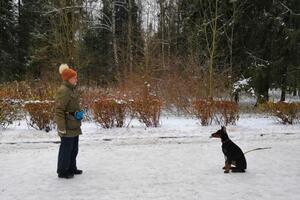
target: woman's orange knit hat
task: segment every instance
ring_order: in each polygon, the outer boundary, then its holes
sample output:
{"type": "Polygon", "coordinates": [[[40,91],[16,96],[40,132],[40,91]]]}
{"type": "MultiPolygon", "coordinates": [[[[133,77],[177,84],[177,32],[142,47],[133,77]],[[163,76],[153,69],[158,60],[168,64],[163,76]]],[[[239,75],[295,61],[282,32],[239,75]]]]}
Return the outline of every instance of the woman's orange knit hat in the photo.
{"type": "Polygon", "coordinates": [[[77,76],[77,72],[74,70],[70,68],[69,67],[67,64],[61,64],[59,68],[59,72],[63,80],[66,81],[73,77],[77,76]]]}

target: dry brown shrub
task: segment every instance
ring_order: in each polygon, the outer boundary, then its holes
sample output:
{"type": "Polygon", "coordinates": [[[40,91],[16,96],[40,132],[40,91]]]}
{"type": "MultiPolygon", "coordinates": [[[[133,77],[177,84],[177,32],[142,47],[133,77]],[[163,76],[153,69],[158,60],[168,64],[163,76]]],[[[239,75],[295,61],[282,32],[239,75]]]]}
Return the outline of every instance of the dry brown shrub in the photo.
{"type": "Polygon", "coordinates": [[[124,125],[126,114],[126,104],[125,100],[112,98],[113,97],[102,96],[95,101],[92,107],[93,112],[95,121],[101,125],[104,128],[122,127],[124,125]]]}
{"type": "Polygon", "coordinates": [[[92,87],[86,88],[87,87],[82,87],[78,89],[78,93],[79,92],[81,106],[85,108],[92,108],[94,103],[99,97],[103,96],[108,93],[104,90],[105,89],[92,87]]]}
{"type": "Polygon", "coordinates": [[[155,82],[152,80],[150,75],[148,74],[141,74],[137,73],[133,74],[134,73],[130,74],[129,74],[127,78],[120,83],[117,87],[113,88],[108,92],[110,93],[119,96],[123,97],[124,96],[128,99],[133,99],[140,98],[141,95],[144,95],[145,92],[150,93],[152,89],[153,91],[155,82]]]}
{"type": "Polygon", "coordinates": [[[164,80],[159,83],[160,85],[158,90],[159,96],[161,96],[165,101],[165,105],[168,110],[172,111],[175,107],[177,111],[180,111],[186,113],[190,113],[191,111],[191,99],[194,99],[195,95],[197,95],[198,90],[201,88],[199,83],[200,82],[196,83],[195,79],[192,78],[188,79],[184,77],[177,74],[171,74],[165,78],[164,79],[164,80]]]}
{"type": "Polygon", "coordinates": [[[159,123],[160,115],[162,107],[162,100],[159,98],[155,96],[150,95],[146,97],[147,98],[132,100],[129,104],[130,110],[133,116],[136,116],[139,120],[139,121],[143,123],[148,127],[158,127],[159,123]]]}
{"type": "Polygon", "coordinates": [[[105,91],[106,95],[103,95],[95,101],[92,107],[94,115],[95,120],[104,128],[119,127],[123,126],[125,121],[126,115],[128,115],[131,117],[130,121],[135,117],[139,119],[139,121],[143,123],[148,127],[152,126],[155,127],[159,126],[159,121],[162,105],[162,100],[154,95],[151,94],[153,89],[151,84],[147,76],[139,76],[136,74],[132,74],[117,87],[113,87],[105,91]]]}
{"type": "MultiPolygon", "coordinates": [[[[169,59],[166,62],[164,67],[162,67],[161,60],[156,58],[152,59],[150,64],[149,62],[149,67],[145,66],[144,70],[136,70],[132,73],[126,74],[120,82],[120,90],[125,92],[127,95],[133,99],[138,99],[137,97],[142,95],[144,84],[146,81],[151,87],[150,94],[155,95],[163,99],[164,104],[163,105],[165,110],[179,114],[192,114],[193,108],[191,103],[197,99],[207,98],[208,92],[208,80],[207,63],[204,62],[199,65],[199,57],[194,57],[192,56],[187,58],[173,57],[169,59]]],[[[225,70],[226,66],[224,67],[216,68],[213,74],[212,93],[215,98],[230,98],[230,93],[231,89],[230,87],[229,70],[225,70]]]]}
{"type": "Polygon", "coordinates": [[[3,102],[9,102],[8,107],[2,109],[7,109],[11,110],[10,119],[13,120],[19,119],[22,115],[24,118],[25,114],[24,111],[27,111],[29,113],[30,117],[28,124],[33,127],[40,130],[44,129],[47,131],[52,128],[52,117],[46,115],[54,114],[53,109],[55,108],[49,108],[49,104],[48,106],[47,103],[43,102],[44,108],[39,105],[32,105],[28,103],[24,103],[25,101],[38,100],[45,100],[49,99],[52,100],[54,99],[54,95],[56,88],[51,84],[37,80],[29,82],[22,81],[20,83],[16,81],[2,84],[0,88],[0,100],[3,102]],[[44,114],[49,111],[50,111],[51,109],[51,114],[44,114]]]}
{"type": "Polygon", "coordinates": [[[194,101],[193,104],[194,112],[197,118],[200,119],[201,123],[202,126],[206,126],[211,124],[213,120],[215,113],[215,109],[213,101],[209,100],[196,100],[198,101],[194,101]]]}
{"type": "MultiPolygon", "coordinates": [[[[189,58],[185,59],[177,58],[171,58],[164,68],[161,67],[161,63],[157,62],[158,66],[153,66],[145,72],[135,73],[129,74],[122,83],[125,89],[131,93],[137,93],[131,98],[134,98],[142,94],[143,86],[145,82],[149,83],[151,86],[150,94],[158,96],[164,100],[164,109],[171,112],[175,112],[183,114],[191,114],[193,109],[192,104],[193,100],[206,98],[208,93],[208,81],[207,70],[205,64],[199,66],[199,62],[198,58],[189,58]]],[[[215,94],[214,98],[229,98],[230,94],[230,84],[228,80],[228,71],[224,70],[219,70],[215,69],[213,76],[213,94],[215,94]]],[[[131,94],[125,92],[129,95],[131,94]]]]}
{"type": "Polygon", "coordinates": [[[19,101],[32,100],[42,100],[53,99],[57,86],[38,80],[34,81],[28,82],[23,81],[19,82],[16,81],[8,83],[2,84],[0,86],[0,99],[19,100],[19,101]]]}
{"type": "Polygon", "coordinates": [[[30,93],[30,87],[24,82],[20,82],[14,81],[16,82],[13,82],[1,84],[0,89],[0,99],[5,100],[12,99],[16,100],[25,99],[24,97],[30,93]]]}
{"type": "Polygon", "coordinates": [[[0,101],[0,125],[2,128],[6,128],[16,120],[18,119],[17,110],[18,112],[18,107],[14,104],[10,102],[4,101],[0,101]]]}
{"type": "Polygon", "coordinates": [[[198,100],[193,102],[193,104],[194,112],[197,118],[200,119],[202,125],[204,126],[209,125],[214,121],[218,124],[222,124],[226,125],[231,124],[235,124],[236,122],[239,118],[239,113],[238,104],[234,102],[230,101],[216,100],[209,99],[207,100],[198,100]]]}
{"type": "Polygon", "coordinates": [[[79,92],[80,100],[80,105],[85,111],[84,119],[88,121],[93,121],[94,118],[93,113],[93,107],[96,100],[100,97],[104,95],[105,95],[105,91],[103,89],[99,88],[89,87],[90,88],[82,87],[77,91],[79,92]]]}
{"type": "Polygon", "coordinates": [[[28,101],[30,102],[25,102],[24,107],[26,111],[27,111],[29,115],[29,119],[27,122],[30,126],[38,130],[45,130],[47,133],[55,127],[54,116],[55,112],[54,101],[28,101]]]}
{"type": "Polygon", "coordinates": [[[222,124],[226,125],[231,124],[235,124],[236,122],[239,118],[239,110],[238,105],[236,102],[230,101],[215,101],[215,107],[217,115],[216,118],[215,118],[218,124],[222,124]]]}
{"type": "Polygon", "coordinates": [[[289,103],[280,101],[276,103],[272,102],[268,102],[264,104],[261,104],[259,107],[261,111],[270,113],[273,117],[274,115],[278,121],[284,124],[294,124],[295,122],[299,122],[300,116],[300,104],[298,103],[289,103]]]}
{"type": "Polygon", "coordinates": [[[6,84],[1,84],[0,87],[0,99],[2,100],[11,99],[11,95],[12,96],[9,90],[8,89],[8,88],[6,84]]]}
{"type": "Polygon", "coordinates": [[[159,121],[162,108],[162,99],[153,94],[155,93],[154,89],[155,85],[154,84],[151,80],[149,76],[143,76],[143,77],[137,80],[136,79],[135,85],[130,87],[131,90],[128,95],[126,95],[129,100],[126,100],[129,102],[128,105],[130,111],[131,118],[136,117],[137,117],[139,121],[143,123],[148,127],[158,127],[159,125],[159,121]]]}
{"type": "Polygon", "coordinates": [[[127,101],[128,112],[133,120],[134,116],[142,123],[143,123],[148,127],[158,127],[159,125],[160,114],[162,109],[162,102],[161,98],[157,97],[155,94],[157,90],[156,80],[149,74],[142,74],[144,75],[138,74],[130,74],[126,80],[122,84],[114,93],[117,94],[127,101]]]}
{"type": "Polygon", "coordinates": [[[37,100],[41,101],[54,100],[55,94],[57,90],[58,86],[53,84],[47,83],[40,81],[36,81],[29,83],[30,90],[31,88],[30,95],[27,99],[32,100],[37,100]]]}

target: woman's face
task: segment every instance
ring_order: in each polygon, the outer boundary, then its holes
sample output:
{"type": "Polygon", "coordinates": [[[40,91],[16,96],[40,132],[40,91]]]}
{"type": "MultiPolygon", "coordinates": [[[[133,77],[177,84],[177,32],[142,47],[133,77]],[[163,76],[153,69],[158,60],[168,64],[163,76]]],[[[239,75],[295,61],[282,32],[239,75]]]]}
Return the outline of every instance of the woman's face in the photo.
{"type": "Polygon", "coordinates": [[[78,81],[77,76],[75,76],[73,77],[68,80],[70,84],[75,85],[76,85],[78,81]]]}

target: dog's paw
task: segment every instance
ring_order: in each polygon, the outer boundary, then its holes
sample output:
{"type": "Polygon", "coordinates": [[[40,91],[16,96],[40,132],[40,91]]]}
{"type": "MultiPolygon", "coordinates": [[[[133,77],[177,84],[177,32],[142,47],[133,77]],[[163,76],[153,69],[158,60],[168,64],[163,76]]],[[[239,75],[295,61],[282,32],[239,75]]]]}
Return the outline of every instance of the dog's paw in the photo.
{"type": "Polygon", "coordinates": [[[221,169],[225,170],[226,168],[226,166],[225,166],[221,169]]]}
{"type": "Polygon", "coordinates": [[[225,170],[224,173],[229,173],[229,170],[225,170]]]}

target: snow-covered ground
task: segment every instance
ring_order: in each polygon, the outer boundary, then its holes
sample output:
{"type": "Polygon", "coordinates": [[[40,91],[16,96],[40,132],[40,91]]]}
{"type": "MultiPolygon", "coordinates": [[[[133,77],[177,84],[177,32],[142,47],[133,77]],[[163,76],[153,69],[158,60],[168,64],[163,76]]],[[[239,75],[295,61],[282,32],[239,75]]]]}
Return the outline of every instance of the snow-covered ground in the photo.
{"type": "Polygon", "coordinates": [[[245,151],[260,147],[271,147],[271,149],[249,152],[246,156],[248,164],[247,172],[243,174],[224,174],[222,169],[224,162],[220,140],[208,138],[211,133],[220,128],[216,125],[205,127],[201,127],[196,119],[170,116],[164,116],[161,120],[161,128],[146,128],[137,121],[132,122],[130,128],[118,128],[107,130],[101,128],[92,123],[84,123],[83,128],[84,133],[80,138],[80,149],[78,157],[78,167],[84,170],[84,174],[69,180],[56,178],[56,165],[59,139],[54,131],[46,133],[30,129],[22,122],[20,126],[15,125],[6,130],[0,130],[0,200],[33,200],[37,199],[50,200],[128,200],[184,200],[219,200],[235,199],[244,200],[296,200],[300,198],[300,125],[282,125],[267,117],[251,114],[253,115],[242,115],[236,126],[228,126],[227,130],[232,140],[245,151]]]}

